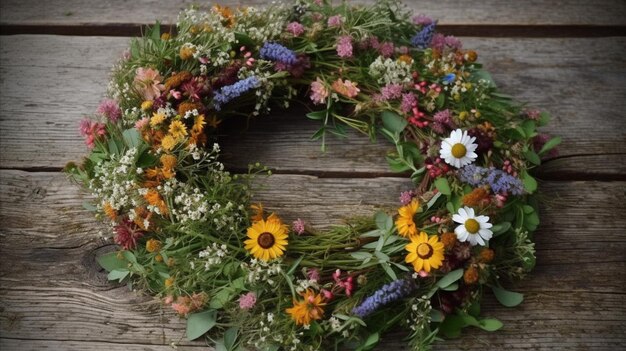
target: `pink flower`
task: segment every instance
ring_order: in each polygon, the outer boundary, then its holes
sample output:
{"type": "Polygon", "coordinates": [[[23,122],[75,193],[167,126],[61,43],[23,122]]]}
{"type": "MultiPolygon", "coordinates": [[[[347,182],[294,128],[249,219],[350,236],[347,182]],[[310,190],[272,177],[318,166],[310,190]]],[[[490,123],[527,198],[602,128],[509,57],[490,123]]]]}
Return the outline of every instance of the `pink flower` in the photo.
{"type": "Polygon", "coordinates": [[[160,76],[158,71],[151,68],[137,68],[136,73],[134,80],[134,86],[142,96],[146,100],[153,100],[160,96],[161,92],[165,89],[163,84],[161,82],[163,78],[160,76]]]}
{"type": "Polygon", "coordinates": [[[141,119],[135,122],[135,128],[140,131],[144,129],[148,124],[149,122],[149,118],[147,117],[145,117],[141,119]]]}
{"type": "Polygon", "coordinates": [[[412,200],[415,195],[415,192],[412,190],[408,190],[410,191],[405,191],[401,192],[399,199],[402,205],[408,205],[412,200]]]}
{"type": "Polygon", "coordinates": [[[389,84],[387,85],[381,89],[381,93],[383,101],[386,101],[394,99],[398,99],[402,97],[402,92],[403,88],[402,85],[398,84],[389,84]]]}
{"type": "Polygon", "coordinates": [[[89,148],[93,148],[95,145],[95,141],[106,135],[106,128],[105,124],[96,122],[86,118],[80,122],[79,129],[80,133],[85,139],[86,144],[89,148]]]}
{"type": "Polygon", "coordinates": [[[292,22],[288,24],[286,28],[288,32],[289,32],[295,37],[297,37],[301,35],[305,32],[305,29],[303,25],[298,22],[292,22]]]}
{"type": "Polygon", "coordinates": [[[453,36],[446,36],[445,38],[445,42],[447,46],[455,50],[460,50],[462,47],[462,42],[457,38],[453,36]]]}
{"type": "Polygon", "coordinates": [[[256,294],[253,292],[247,292],[249,293],[240,296],[239,300],[239,304],[240,308],[244,310],[248,310],[254,307],[256,303],[256,294]]]}
{"type": "Polygon", "coordinates": [[[319,281],[320,277],[319,270],[318,270],[314,268],[310,269],[307,269],[307,277],[309,280],[318,281],[319,281]]]}
{"type": "Polygon", "coordinates": [[[354,83],[348,80],[343,81],[342,79],[338,79],[332,84],[332,88],[338,93],[344,96],[349,98],[353,98],[357,96],[360,91],[357,87],[357,83],[354,83]]]}
{"type": "Polygon", "coordinates": [[[329,92],[319,77],[315,81],[311,83],[311,93],[310,97],[314,104],[325,104],[327,99],[329,95],[329,92]]]}
{"type": "Polygon", "coordinates": [[[332,300],[334,297],[333,293],[330,291],[325,289],[321,289],[320,291],[324,296],[325,300],[328,301],[332,300]]]}
{"type": "Polygon", "coordinates": [[[412,93],[406,93],[408,94],[403,94],[402,98],[401,109],[404,113],[409,113],[413,108],[417,106],[417,97],[412,93]]]}
{"type": "Polygon", "coordinates": [[[341,270],[337,269],[332,275],[337,287],[340,289],[338,290],[344,289],[347,296],[350,297],[354,288],[353,280],[353,276],[349,276],[344,280],[341,279],[341,270]]]}
{"type": "Polygon", "coordinates": [[[418,274],[421,278],[425,278],[429,276],[429,273],[423,270],[420,270],[418,273],[418,274]]]}
{"type": "Polygon", "coordinates": [[[434,50],[443,51],[445,47],[445,37],[444,35],[440,33],[436,33],[433,37],[430,45],[434,50]]]}
{"type": "Polygon", "coordinates": [[[432,23],[433,21],[433,19],[423,14],[418,14],[412,18],[414,24],[419,25],[428,25],[432,23]]]}
{"type": "Polygon", "coordinates": [[[293,222],[292,228],[295,233],[299,235],[301,235],[305,233],[305,224],[303,220],[299,218],[297,220],[293,222]]]}
{"type": "Polygon", "coordinates": [[[174,301],[174,297],[170,295],[168,295],[168,297],[167,295],[163,301],[164,304],[170,304],[174,301]]]}
{"type": "Polygon", "coordinates": [[[171,304],[172,309],[181,316],[185,316],[189,314],[191,311],[191,309],[189,305],[183,302],[177,302],[171,304]]]}
{"type": "Polygon", "coordinates": [[[114,123],[121,117],[122,112],[118,104],[115,100],[110,99],[106,99],[101,102],[96,111],[98,113],[104,116],[110,121],[114,123]]]}
{"type": "Polygon", "coordinates": [[[340,27],[343,23],[344,20],[342,16],[340,15],[337,15],[329,17],[328,22],[328,27],[340,27]]]}
{"type": "Polygon", "coordinates": [[[379,52],[382,56],[386,58],[390,57],[394,54],[395,50],[394,44],[391,42],[385,42],[381,44],[379,48],[379,52]]]}
{"type": "Polygon", "coordinates": [[[349,36],[343,36],[339,38],[337,45],[337,53],[339,57],[346,58],[352,57],[353,53],[352,38],[349,36]]]}

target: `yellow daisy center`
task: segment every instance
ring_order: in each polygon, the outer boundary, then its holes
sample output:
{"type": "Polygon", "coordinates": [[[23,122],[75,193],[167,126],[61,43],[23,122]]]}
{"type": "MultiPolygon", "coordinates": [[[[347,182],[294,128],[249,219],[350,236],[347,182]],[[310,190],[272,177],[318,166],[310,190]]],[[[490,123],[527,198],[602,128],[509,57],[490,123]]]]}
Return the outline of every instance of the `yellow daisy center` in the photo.
{"type": "Polygon", "coordinates": [[[272,247],[273,246],[275,242],[275,238],[273,234],[268,232],[263,232],[258,236],[257,241],[258,245],[264,249],[268,249],[272,247]]]}
{"type": "Polygon", "coordinates": [[[417,248],[417,254],[419,258],[423,259],[427,259],[431,257],[434,251],[431,245],[427,243],[421,243],[417,248]]]}
{"type": "Polygon", "coordinates": [[[464,225],[466,229],[469,233],[474,234],[478,232],[480,228],[479,222],[474,219],[470,219],[466,220],[464,225]]]}
{"type": "Polygon", "coordinates": [[[461,158],[465,156],[467,152],[467,150],[464,144],[460,143],[456,143],[456,144],[452,146],[451,152],[454,157],[457,158],[461,158]]]}

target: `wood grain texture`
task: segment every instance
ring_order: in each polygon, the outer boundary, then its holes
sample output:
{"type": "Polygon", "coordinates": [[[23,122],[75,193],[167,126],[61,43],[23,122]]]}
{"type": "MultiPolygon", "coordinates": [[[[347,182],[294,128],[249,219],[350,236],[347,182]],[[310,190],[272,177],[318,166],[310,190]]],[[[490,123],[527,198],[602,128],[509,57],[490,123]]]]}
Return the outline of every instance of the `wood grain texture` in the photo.
{"type": "MultiPolygon", "coordinates": [[[[0,173],[0,221],[3,225],[0,237],[0,347],[11,349],[34,349],[51,339],[50,348],[97,349],[112,343],[111,349],[140,349],[177,342],[181,350],[198,348],[202,343],[190,343],[184,339],[184,322],[150,298],[107,282],[105,273],[95,263],[95,256],[113,249],[113,245],[99,235],[97,222],[81,206],[84,194],[59,173],[11,171],[3,169],[0,173]]],[[[492,334],[469,330],[463,338],[439,345],[435,350],[475,350],[509,348],[516,350],[532,349],[547,350],[568,347],[583,349],[617,347],[626,344],[626,336],[619,330],[626,325],[626,308],[623,303],[626,279],[622,279],[626,266],[623,253],[626,249],[626,222],[622,215],[626,209],[626,182],[546,182],[542,184],[546,198],[553,199],[545,203],[540,230],[536,234],[538,265],[531,278],[513,287],[526,294],[526,302],[513,310],[501,307],[491,298],[487,298],[483,313],[502,319],[506,325],[503,331],[492,334]],[[592,218],[588,218],[590,208],[594,209],[592,218]]],[[[312,224],[321,227],[341,222],[341,218],[353,214],[370,215],[380,204],[388,209],[396,206],[396,192],[408,185],[405,179],[388,177],[367,179],[325,178],[297,175],[276,175],[258,182],[258,199],[290,221],[306,212],[312,224]]],[[[402,350],[401,334],[386,335],[380,350],[402,350]]]]}
{"type": "MultiPolygon", "coordinates": [[[[472,38],[464,41],[466,47],[477,48],[481,59],[504,91],[529,104],[552,112],[554,119],[546,131],[564,137],[559,153],[566,157],[558,162],[561,173],[568,171],[615,174],[622,172],[602,162],[592,162],[582,169],[576,155],[618,154],[620,160],[626,153],[626,99],[626,63],[622,57],[626,44],[626,38],[580,39],[502,39],[472,38]]],[[[23,36],[10,37],[2,36],[0,40],[0,87],[4,93],[0,95],[0,147],[5,151],[0,154],[0,164],[5,168],[61,169],[69,160],[79,160],[86,150],[77,131],[77,123],[84,116],[93,112],[99,100],[104,96],[109,68],[127,45],[127,39],[99,37],[23,36]]],[[[256,155],[254,159],[280,171],[298,170],[304,172],[367,172],[374,175],[389,172],[383,158],[389,150],[388,144],[372,145],[367,138],[353,135],[346,140],[329,139],[329,153],[321,154],[317,141],[307,141],[317,128],[318,124],[303,117],[304,110],[288,111],[254,121],[248,133],[224,139],[224,151],[234,155],[256,155]],[[261,143],[265,146],[261,151],[257,146],[261,143]]],[[[245,163],[233,160],[233,166],[244,167],[245,163]]]]}
{"type": "MultiPolygon", "coordinates": [[[[407,7],[417,13],[423,13],[439,20],[440,25],[481,25],[487,23],[493,25],[626,25],[626,4],[619,0],[602,0],[593,2],[581,0],[545,1],[537,0],[524,1],[506,0],[489,0],[473,3],[465,3],[452,0],[424,0],[420,1],[405,1],[407,7]]],[[[162,1],[148,0],[134,1],[114,0],[110,1],[80,0],[54,0],[43,2],[32,0],[4,0],[0,5],[0,24],[34,24],[39,25],[70,24],[75,25],[94,24],[99,25],[124,23],[149,24],[157,20],[167,23],[175,23],[178,11],[195,3],[207,4],[196,1],[184,0],[162,1]]],[[[262,5],[271,2],[267,0],[224,0],[221,4],[233,6],[240,5],[262,5]]],[[[352,1],[352,3],[371,3],[375,0],[352,1]]]]}

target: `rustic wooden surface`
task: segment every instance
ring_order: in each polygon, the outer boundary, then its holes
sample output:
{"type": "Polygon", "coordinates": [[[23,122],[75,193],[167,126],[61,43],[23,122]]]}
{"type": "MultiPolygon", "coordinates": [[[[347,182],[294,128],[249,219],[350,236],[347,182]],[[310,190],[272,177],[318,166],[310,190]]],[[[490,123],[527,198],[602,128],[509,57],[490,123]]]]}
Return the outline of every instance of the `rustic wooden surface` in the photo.
{"type": "MultiPolygon", "coordinates": [[[[60,170],[67,161],[79,159],[85,152],[76,128],[78,120],[93,111],[104,94],[109,68],[129,42],[118,29],[136,27],[158,18],[172,24],[178,10],[190,1],[104,1],[82,0],[37,2],[10,0],[0,2],[0,28],[3,33],[28,33],[0,37],[0,350],[172,350],[171,343],[181,350],[208,349],[200,342],[190,343],[184,339],[184,322],[149,298],[106,281],[106,274],[95,264],[95,257],[113,246],[99,235],[99,224],[81,206],[87,195],[68,182],[60,170]],[[62,37],[48,33],[73,34],[62,37]],[[82,36],[98,32],[98,37],[82,36]]],[[[609,350],[626,348],[626,172],[626,38],[624,34],[626,4],[622,1],[488,1],[469,3],[430,0],[410,3],[410,7],[439,18],[441,24],[456,32],[486,36],[462,38],[465,46],[477,49],[481,59],[504,91],[552,113],[555,121],[545,130],[564,137],[560,156],[548,161],[537,171],[545,197],[540,228],[536,235],[538,266],[529,279],[514,287],[527,297],[521,306],[507,310],[488,298],[483,312],[505,321],[504,329],[494,334],[468,329],[462,338],[438,344],[435,350],[563,350],[609,350]]],[[[376,209],[395,205],[397,193],[409,184],[388,171],[383,158],[389,147],[383,140],[375,144],[355,134],[346,140],[330,140],[328,153],[320,153],[318,143],[307,140],[317,126],[298,110],[257,120],[245,134],[228,137],[223,144],[227,165],[236,170],[257,159],[279,173],[259,184],[258,200],[290,219],[307,212],[314,225],[327,226],[355,213],[370,214],[376,209]]],[[[378,350],[403,350],[399,335],[387,335],[378,350]]],[[[240,1],[250,5],[264,0],[240,1]]]]}

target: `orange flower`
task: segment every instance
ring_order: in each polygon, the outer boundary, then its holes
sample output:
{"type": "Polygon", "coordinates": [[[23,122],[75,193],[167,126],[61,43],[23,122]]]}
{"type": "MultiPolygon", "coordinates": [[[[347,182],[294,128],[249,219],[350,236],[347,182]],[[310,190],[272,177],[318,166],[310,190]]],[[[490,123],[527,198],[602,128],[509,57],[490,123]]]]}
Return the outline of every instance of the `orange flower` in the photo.
{"type": "Polygon", "coordinates": [[[398,58],[398,62],[399,61],[403,62],[410,66],[413,62],[413,60],[411,56],[404,54],[406,55],[402,55],[398,58]]]}
{"type": "Polygon", "coordinates": [[[463,277],[466,284],[473,284],[477,282],[479,277],[478,278],[478,273],[477,269],[473,266],[469,266],[465,271],[463,277]]]}
{"type": "Polygon", "coordinates": [[[264,209],[262,203],[257,203],[259,204],[253,204],[250,206],[253,212],[253,216],[250,218],[252,222],[256,222],[264,219],[264,209]]]}
{"type": "Polygon", "coordinates": [[[194,118],[194,124],[192,128],[192,133],[201,133],[203,130],[205,125],[207,124],[205,120],[205,116],[204,115],[200,115],[194,118]]]}
{"type": "Polygon", "coordinates": [[[134,223],[143,230],[147,230],[150,225],[150,221],[152,214],[152,213],[148,211],[145,207],[137,207],[133,210],[135,214],[134,223]]]}
{"type": "Polygon", "coordinates": [[[489,198],[489,193],[486,189],[481,187],[475,189],[471,192],[463,196],[462,201],[463,205],[471,207],[475,207],[484,204],[489,201],[488,196],[489,198]]]}
{"type": "Polygon", "coordinates": [[[192,58],[196,51],[195,47],[188,45],[184,45],[180,48],[179,55],[182,60],[188,60],[192,58]]]}
{"type": "Polygon", "coordinates": [[[177,164],[177,160],[176,156],[167,154],[165,154],[160,157],[160,161],[162,165],[161,172],[161,173],[165,179],[170,179],[174,177],[175,176],[175,172],[174,170],[177,164]]]}
{"type": "Polygon", "coordinates": [[[222,24],[226,27],[230,28],[231,27],[235,24],[235,18],[234,18],[232,10],[228,7],[224,6],[216,5],[213,8],[214,11],[219,13],[223,18],[222,24]]]}
{"type": "Polygon", "coordinates": [[[115,209],[113,208],[109,202],[105,202],[103,206],[103,210],[106,215],[113,221],[115,221],[117,217],[117,213],[115,209]]]}
{"type": "Polygon", "coordinates": [[[457,241],[456,234],[454,233],[444,233],[440,236],[440,240],[444,245],[445,249],[450,249],[454,246],[457,241]]]}
{"type": "Polygon", "coordinates": [[[192,74],[190,72],[186,71],[182,71],[177,73],[172,75],[172,76],[165,80],[165,87],[167,91],[176,88],[182,84],[184,82],[192,78],[192,74]]]}
{"type": "Polygon", "coordinates": [[[162,246],[162,244],[159,240],[153,239],[149,239],[146,243],[146,250],[151,253],[152,253],[156,252],[160,250],[162,246]]]}
{"type": "Polygon", "coordinates": [[[293,302],[294,306],[285,310],[289,313],[297,325],[302,325],[309,326],[312,320],[317,320],[322,319],[324,315],[324,311],[323,307],[327,304],[323,302],[323,298],[321,294],[315,294],[311,289],[307,289],[304,293],[300,294],[304,299],[299,301],[295,300],[293,302]]]}
{"type": "Polygon", "coordinates": [[[492,261],[494,259],[495,255],[495,251],[489,248],[484,248],[480,253],[480,262],[484,263],[488,263],[492,261]]]}
{"type": "Polygon", "coordinates": [[[181,103],[180,103],[178,107],[178,114],[183,117],[184,117],[186,112],[196,110],[200,111],[203,107],[202,103],[186,101],[181,103]]]}
{"type": "Polygon", "coordinates": [[[150,205],[158,207],[160,214],[164,216],[168,214],[168,210],[167,205],[158,192],[154,189],[149,189],[145,195],[143,196],[150,205]]]}

